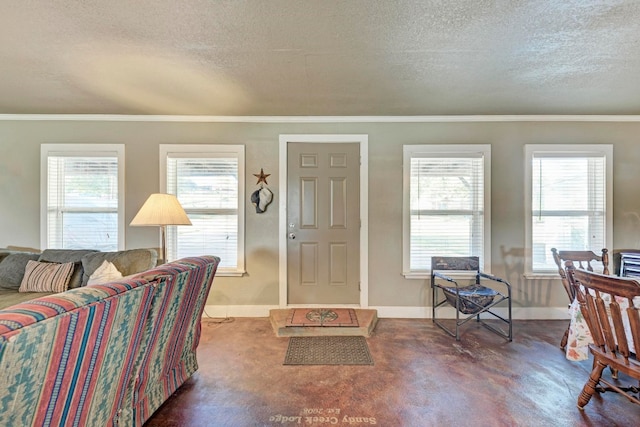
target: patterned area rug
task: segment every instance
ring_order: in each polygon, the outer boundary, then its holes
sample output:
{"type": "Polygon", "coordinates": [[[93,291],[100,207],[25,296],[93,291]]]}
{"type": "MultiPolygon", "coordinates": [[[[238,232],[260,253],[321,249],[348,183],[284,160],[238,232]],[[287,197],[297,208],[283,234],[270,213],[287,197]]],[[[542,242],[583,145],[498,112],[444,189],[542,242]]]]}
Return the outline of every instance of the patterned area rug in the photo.
{"type": "Polygon", "coordinates": [[[287,318],[286,327],[309,327],[313,326],[340,327],[359,327],[358,320],[354,309],[335,309],[313,308],[306,308],[302,309],[292,309],[287,318]]]}
{"type": "Polygon", "coordinates": [[[316,337],[291,337],[289,343],[284,363],[284,365],[374,365],[365,337],[359,336],[318,336],[316,337]]]}

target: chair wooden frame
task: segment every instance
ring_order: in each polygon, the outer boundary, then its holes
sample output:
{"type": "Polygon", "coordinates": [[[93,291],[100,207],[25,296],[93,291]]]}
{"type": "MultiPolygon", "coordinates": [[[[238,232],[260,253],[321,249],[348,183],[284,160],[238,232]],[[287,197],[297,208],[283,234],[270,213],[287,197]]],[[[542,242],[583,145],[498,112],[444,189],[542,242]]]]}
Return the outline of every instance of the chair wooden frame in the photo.
{"type": "Polygon", "coordinates": [[[432,309],[432,321],[439,327],[459,341],[460,337],[460,327],[474,318],[485,327],[508,341],[513,341],[512,320],[511,285],[505,280],[480,271],[478,257],[432,257],[431,265],[432,309]],[[455,308],[455,331],[445,326],[437,316],[437,310],[447,304],[455,308]],[[445,274],[440,271],[464,273],[472,273],[467,276],[468,279],[474,278],[474,283],[462,285],[450,275],[445,274]],[[491,319],[496,319],[507,324],[505,328],[488,324],[480,315],[489,314],[491,319]],[[502,302],[506,302],[508,307],[508,315],[505,317],[497,313],[493,309],[502,302]],[[439,294],[443,295],[443,299],[439,299],[439,294]]]}
{"type": "MultiPolygon", "coordinates": [[[[593,271],[592,261],[601,262],[603,266],[603,274],[609,275],[609,258],[608,249],[603,248],[600,256],[591,251],[571,250],[564,250],[558,251],[556,248],[552,248],[551,251],[564,287],[569,299],[569,305],[573,302],[576,296],[575,291],[566,274],[564,265],[568,260],[574,263],[578,263],[577,267],[589,271],[593,271]]],[[[568,339],[569,331],[569,325],[561,339],[560,348],[565,350],[568,339]]]]}
{"type": "Polygon", "coordinates": [[[636,346],[640,346],[640,311],[633,306],[633,298],[640,296],[640,282],[634,279],[609,276],[577,268],[569,262],[567,266],[567,273],[575,290],[584,317],[591,333],[594,343],[589,345],[589,349],[594,358],[592,371],[578,398],[577,406],[581,409],[588,403],[595,392],[614,391],[622,394],[635,404],[640,404],[640,363],[630,347],[628,338],[624,328],[623,317],[628,317],[631,335],[636,346]],[[623,387],[616,378],[619,371],[638,381],[638,386],[623,387]],[[614,372],[612,380],[603,378],[602,373],[607,366],[614,372]],[[620,303],[625,300],[629,304],[627,309],[622,309],[620,303]]]}

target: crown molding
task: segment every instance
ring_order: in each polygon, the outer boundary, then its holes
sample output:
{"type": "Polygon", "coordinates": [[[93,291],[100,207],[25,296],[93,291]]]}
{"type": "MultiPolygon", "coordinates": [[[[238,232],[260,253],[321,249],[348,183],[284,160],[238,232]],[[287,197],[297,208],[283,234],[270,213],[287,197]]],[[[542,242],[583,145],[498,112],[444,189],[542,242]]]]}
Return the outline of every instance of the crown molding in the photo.
{"type": "Polygon", "coordinates": [[[640,122],[640,115],[475,115],[405,116],[220,116],[198,115],[127,115],[105,114],[0,114],[0,121],[66,121],[163,122],[208,123],[453,123],[460,122],[464,123],[475,122],[640,122]]]}

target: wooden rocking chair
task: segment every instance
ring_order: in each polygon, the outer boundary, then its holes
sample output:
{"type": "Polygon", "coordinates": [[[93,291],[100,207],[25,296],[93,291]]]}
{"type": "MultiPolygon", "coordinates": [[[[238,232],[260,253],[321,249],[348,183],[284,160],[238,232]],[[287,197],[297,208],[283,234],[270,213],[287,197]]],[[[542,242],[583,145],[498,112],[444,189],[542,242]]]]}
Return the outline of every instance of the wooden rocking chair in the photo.
{"type": "MultiPolygon", "coordinates": [[[[602,253],[599,257],[594,252],[590,251],[571,250],[559,251],[555,248],[552,248],[551,251],[564,287],[569,299],[569,305],[573,302],[576,296],[575,291],[566,274],[563,262],[572,261],[579,268],[585,269],[589,271],[593,271],[592,262],[598,262],[602,264],[602,274],[609,275],[609,260],[608,249],[602,249],[602,253]]],[[[565,350],[569,334],[569,324],[562,338],[560,345],[561,349],[565,350]]]]}
{"type": "Polygon", "coordinates": [[[588,403],[595,392],[614,391],[622,394],[635,404],[640,404],[640,363],[637,358],[637,349],[640,344],[640,310],[634,306],[633,298],[640,296],[640,282],[633,279],[604,275],[575,268],[570,261],[567,265],[567,271],[575,290],[582,312],[593,338],[593,344],[589,344],[589,349],[594,358],[592,371],[578,398],[577,407],[583,409],[588,403]],[[619,371],[638,381],[637,386],[623,387],[616,378],[619,371]],[[602,378],[602,373],[607,366],[614,374],[611,380],[602,378]],[[631,347],[630,337],[635,344],[636,348],[631,347]],[[628,320],[628,331],[624,328],[628,320]]]}

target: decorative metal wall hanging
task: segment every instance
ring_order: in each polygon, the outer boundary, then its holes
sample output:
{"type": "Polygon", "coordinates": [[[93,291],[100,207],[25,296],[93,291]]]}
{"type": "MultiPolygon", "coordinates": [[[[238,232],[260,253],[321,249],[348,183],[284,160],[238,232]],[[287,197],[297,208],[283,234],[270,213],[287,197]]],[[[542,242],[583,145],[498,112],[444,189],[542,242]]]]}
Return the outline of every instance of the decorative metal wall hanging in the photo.
{"type": "Polygon", "coordinates": [[[256,213],[260,214],[265,212],[268,205],[272,202],[273,198],[273,194],[270,189],[266,187],[267,183],[267,178],[271,174],[265,174],[262,167],[259,174],[252,174],[259,179],[256,184],[261,187],[255,191],[251,195],[251,202],[255,207],[256,213]]]}

